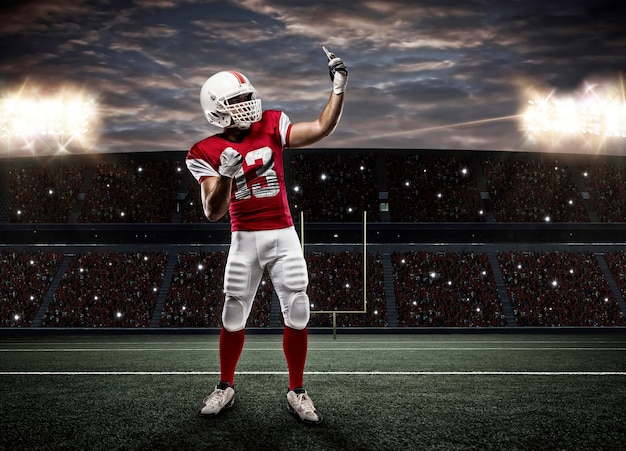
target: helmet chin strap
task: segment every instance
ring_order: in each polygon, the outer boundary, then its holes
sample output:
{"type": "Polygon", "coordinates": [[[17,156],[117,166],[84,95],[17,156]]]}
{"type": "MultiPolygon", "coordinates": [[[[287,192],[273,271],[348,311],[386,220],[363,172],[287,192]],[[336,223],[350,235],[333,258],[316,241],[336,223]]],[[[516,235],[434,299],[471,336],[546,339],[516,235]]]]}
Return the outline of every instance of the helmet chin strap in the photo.
{"type": "Polygon", "coordinates": [[[246,130],[250,128],[251,124],[251,122],[239,122],[241,123],[233,124],[232,124],[224,128],[235,129],[246,130]]]}

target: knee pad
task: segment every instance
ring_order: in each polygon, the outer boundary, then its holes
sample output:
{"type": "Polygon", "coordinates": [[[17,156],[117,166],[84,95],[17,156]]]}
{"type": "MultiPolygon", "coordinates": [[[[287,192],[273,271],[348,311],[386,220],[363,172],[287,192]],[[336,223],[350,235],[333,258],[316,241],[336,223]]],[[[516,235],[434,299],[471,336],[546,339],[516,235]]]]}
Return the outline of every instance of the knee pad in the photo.
{"type": "Polygon", "coordinates": [[[247,321],[247,315],[245,305],[240,299],[231,296],[227,296],[224,303],[222,314],[222,321],[225,329],[230,332],[235,332],[244,329],[247,321]]]}
{"type": "Polygon", "coordinates": [[[308,295],[304,292],[296,292],[294,295],[284,317],[285,325],[293,329],[300,330],[304,329],[308,324],[310,316],[310,307],[308,295]]]}

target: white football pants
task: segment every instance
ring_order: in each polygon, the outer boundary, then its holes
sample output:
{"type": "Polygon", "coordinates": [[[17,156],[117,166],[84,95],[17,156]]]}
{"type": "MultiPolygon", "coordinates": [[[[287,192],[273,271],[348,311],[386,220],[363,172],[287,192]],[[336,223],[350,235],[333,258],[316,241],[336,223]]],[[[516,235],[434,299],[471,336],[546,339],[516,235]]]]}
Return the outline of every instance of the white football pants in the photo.
{"type": "Polygon", "coordinates": [[[308,285],[308,276],[306,264],[297,234],[293,226],[285,229],[262,231],[237,231],[232,233],[231,244],[225,268],[224,284],[225,300],[222,315],[223,326],[226,330],[234,332],[245,328],[261,278],[266,267],[279,300],[285,325],[296,330],[303,330],[308,323],[310,315],[310,307],[306,289],[308,285]]]}

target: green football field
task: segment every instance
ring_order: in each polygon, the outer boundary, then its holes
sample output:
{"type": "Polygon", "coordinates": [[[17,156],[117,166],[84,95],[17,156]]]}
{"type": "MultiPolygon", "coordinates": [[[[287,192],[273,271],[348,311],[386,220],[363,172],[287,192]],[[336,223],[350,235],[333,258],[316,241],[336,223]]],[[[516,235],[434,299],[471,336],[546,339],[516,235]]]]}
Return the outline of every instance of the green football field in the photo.
{"type": "Polygon", "coordinates": [[[236,400],[233,408],[216,418],[202,418],[195,412],[201,400],[212,390],[218,378],[218,335],[166,335],[160,334],[16,336],[0,336],[0,449],[193,450],[197,449],[250,450],[463,450],[467,449],[530,450],[613,450],[626,448],[626,333],[580,334],[459,334],[358,335],[340,333],[335,340],[331,334],[310,334],[305,382],[311,396],[324,418],[322,425],[309,426],[301,424],[285,410],[287,377],[281,335],[248,334],[236,377],[236,400]]]}

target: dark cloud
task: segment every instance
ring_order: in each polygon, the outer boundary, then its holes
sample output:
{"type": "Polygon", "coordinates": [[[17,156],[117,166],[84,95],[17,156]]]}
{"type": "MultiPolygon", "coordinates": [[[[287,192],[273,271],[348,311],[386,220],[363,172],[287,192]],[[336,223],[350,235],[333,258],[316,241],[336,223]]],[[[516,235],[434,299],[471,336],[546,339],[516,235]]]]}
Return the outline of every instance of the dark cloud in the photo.
{"type": "Polygon", "coordinates": [[[5,93],[27,85],[43,93],[67,84],[88,91],[98,99],[101,118],[97,151],[142,151],[184,149],[208,133],[216,132],[201,117],[198,97],[201,84],[214,72],[234,68],[247,74],[258,89],[266,108],[283,108],[294,121],[311,120],[318,114],[330,94],[330,82],[321,45],[327,45],[345,60],[350,70],[346,107],[339,129],[319,145],[323,147],[531,150],[516,118],[524,102],[524,93],[535,86],[567,93],[579,89],[589,79],[616,80],[626,68],[626,34],[622,23],[626,7],[615,1],[516,1],[508,2],[460,1],[356,0],[351,2],[267,0],[215,1],[127,0],[4,1],[0,9],[0,87],[5,93]]]}

